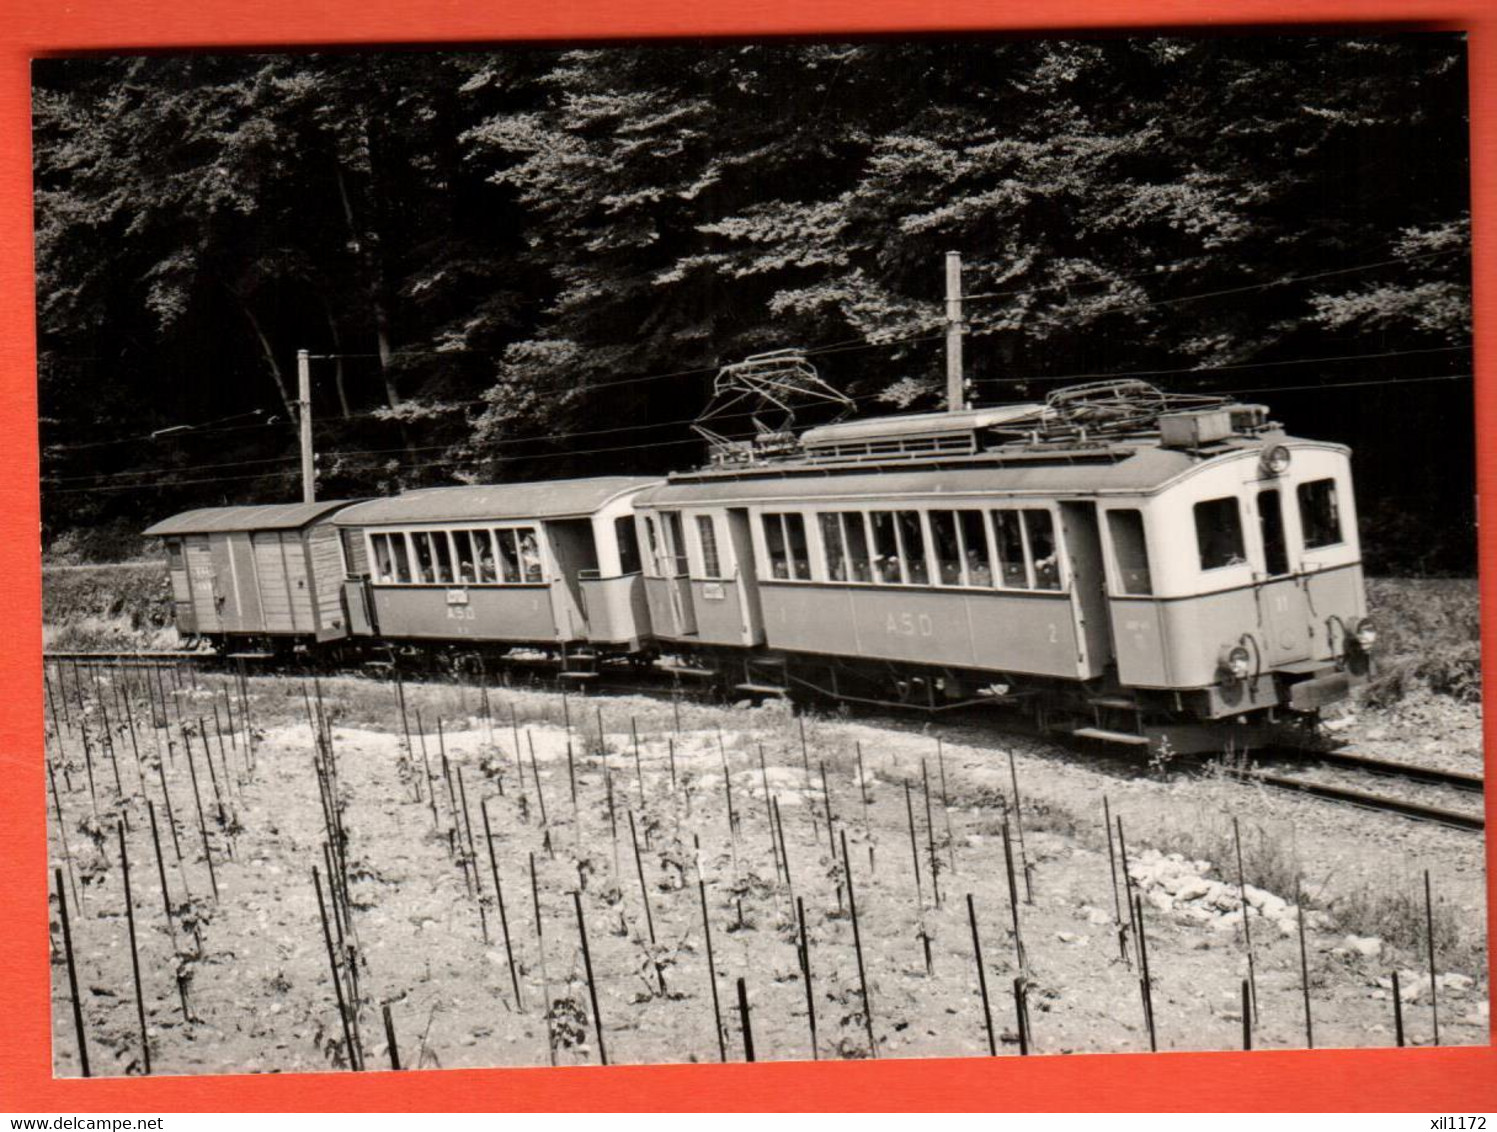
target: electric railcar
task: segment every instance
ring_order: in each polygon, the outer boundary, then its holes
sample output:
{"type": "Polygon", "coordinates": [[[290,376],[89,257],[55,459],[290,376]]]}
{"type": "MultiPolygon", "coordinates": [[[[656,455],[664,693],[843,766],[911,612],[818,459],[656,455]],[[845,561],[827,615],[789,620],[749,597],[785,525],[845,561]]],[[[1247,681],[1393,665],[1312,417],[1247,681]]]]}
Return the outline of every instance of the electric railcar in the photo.
{"type": "Polygon", "coordinates": [[[1214,399],[1171,399],[1144,385],[1059,391],[1044,404],[860,420],[810,429],[763,455],[739,449],[705,467],[660,478],[612,477],[542,483],[427,489],[365,502],[190,512],[150,529],[166,539],[181,629],[220,648],[390,649],[459,655],[542,649],[581,677],[613,659],[670,660],[670,667],[751,694],[805,695],[936,710],[977,703],[1009,706],[1076,737],[1186,751],[1262,745],[1346,696],[1366,675],[1376,634],[1367,616],[1348,449],[1286,435],[1261,407],[1214,399]],[[247,601],[247,569],[261,593],[308,592],[306,607],[247,601]]]}

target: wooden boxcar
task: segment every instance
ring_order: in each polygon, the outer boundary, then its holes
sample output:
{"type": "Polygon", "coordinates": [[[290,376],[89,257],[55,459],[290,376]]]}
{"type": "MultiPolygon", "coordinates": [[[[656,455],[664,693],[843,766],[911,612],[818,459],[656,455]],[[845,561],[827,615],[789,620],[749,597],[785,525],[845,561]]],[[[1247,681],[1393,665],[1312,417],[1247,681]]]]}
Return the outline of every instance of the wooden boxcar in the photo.
{"type": "Polygon", "coordinates": [[[632,511],[633,497],[658,479],[615,476],[554,482],[433,488],[361,503],[336,514],[350,571],[344,595],[354,636],[397,641],[450,642],[455,649],[534,647],[567,655],[581,651],[636,653],[647,648],[650,638],[632,511]]]}
{"type": "Polygon", "coordinates": [[[337,529],[318,521],[348,505],[347,500],[316,503],[212,508],[184,512],[152,526],[144,533],[165,541],[177,628],[184,637],[206,639],[217,647],[264,647],[284,650],[300,639],[322,642],[343,638],[348,632],[339,592],[345,569],[337,529]]]}
{"type": "Polygon", "coordinates": [[[1253,407],[1243,407],[1212,435],[1155,424],[1135,435],[1055,443],[993,434],[983,412],[864,421],[809,431],[794,458],[680,474],[637,498],[650,610],[661,645],[695,653],[753,690],[810,688],[839,698],[940,706],[977,700],[1027,702],[1046,723],[1094,738],[1149,744],[1167,736],[1177,750],[1221,745],[1220,719],[1270,724],[1279,712],[1308,713],[1343,697],[1366,669],[1367,625],[1348,454],[1344,447],[1287,437],[1253,407]]]}

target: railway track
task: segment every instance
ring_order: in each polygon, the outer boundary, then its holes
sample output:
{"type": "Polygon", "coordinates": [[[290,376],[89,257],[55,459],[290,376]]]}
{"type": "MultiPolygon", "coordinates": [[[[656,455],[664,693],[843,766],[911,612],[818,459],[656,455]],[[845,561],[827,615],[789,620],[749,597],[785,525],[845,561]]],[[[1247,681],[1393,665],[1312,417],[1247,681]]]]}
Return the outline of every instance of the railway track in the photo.
{"type": "MultiPolygon", "coordinates": [[[[1327,800],[1476,832],[1484,831],[1486,821],[1480,812],[1435,805],[1423,800],[1362,789],[1358,787],[1253,769],[1240,772],[1243,779],[1280,789],[1302,793],[1327,800]]],[[[1484,791],[1483,776],[1375,758],[1344,751],[1326,751],[1288,748],[1267,750],[1259,757],[1267,761],[1295,760],[1358,773],[1380,780],[1399,779],[1412,784],[1441,787],[1465,794],[1481,795],[1484,791]]]]}
{"type": "MultiPolygon", "coordinates": [[[[1476,832],[1484,831],[1485,819],[1482,813],[1431,804],[1425,801],[1261,769],[1261,765],[1236,772],[1241,780],[1366,809],[1476,832]]],[[[1483,794],[1483,776],[1364,756],[1351,752],[1282,747],[1256,753],[1259,764],[1287,762],[1312,763],[1381,780],[1396,779],[1423,787],[1439,787],[1465,794],[1483,794]]],[[[202,652],[120,652],[46,652],[43,662],[94,666],[175,666],[184,664],[210,670],[229,670],[240,664],[265,664],[279,659],[270,654],[221,655],[202,652]]],[[[607,669],[582,682],[590,692],[610,694],[667,694],[685,699],[701,699],[703,690],[672,678],[668,672],[654,669],[619,670],[607,669]]],[[[547,668],[557,689],[567,686],[566,674],[557,674],[554,668],[522,659],[504,666],[509,671],[540,676],[542,668],[547,668]]],[[[368,674],[369,664],[352,669],[359,674],[368,674]]]]}

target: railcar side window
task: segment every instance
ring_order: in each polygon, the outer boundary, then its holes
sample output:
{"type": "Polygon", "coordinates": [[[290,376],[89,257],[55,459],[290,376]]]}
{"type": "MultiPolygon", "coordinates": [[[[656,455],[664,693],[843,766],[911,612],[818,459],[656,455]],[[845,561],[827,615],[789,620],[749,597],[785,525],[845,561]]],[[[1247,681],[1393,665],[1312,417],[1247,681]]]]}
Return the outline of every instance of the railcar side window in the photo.
{"type": "Polygon", "coordinates": [[[371,536],[375,563],[375,577],[378,582],[387,583],[394,581],[393,558],[389,543],[390,535],[377,533],[371,536]]]}
{"type": "Polygon", "coordinates": [[[518,529],[519,556],[522,569],[522,580],[527,583],[538,583],[543,581],[541,559],[536,529],[527,527],[518,529]]]}
{"type": "Polygon", "coordinates": [[[481,584],[492,584],[498,581],[496,564],[492,541],[492,533],[487,530],[474,530],[469,533],[473,544],[475,556],[475,573],[476,581],[481,584]]]}
{"type": "Polygon", "coordinates": [[[430,585],[436,581],[433,556],[429,534],[424,532],[414,532],[410,535],[416,562],[416,582],[430,585]]]}
{"type": "Polygon", "coordinates": [[[898,531],[906,582],[911,584],[929,585],[929,569],[926,557],[924,532],[920,511],[902,511],[897,513],[898,531]]]}
{"type": "Polygon", "coordinates": [[[437,581],[443,584],[450,584],[454,581],[451,550],[446,532],[432,532],[432,541],[435,549],[437,569],[437,581]]]}
{"type": "Polygon", "coordinates": [[[867,583],[873,581],[873,574],[865,518],[862,512],[846,512],[841,515],[850,572],[850,580],[867,583]]]}
{"type": "Polygon", "coordinates": [[[406,535],[402,533],[391,533],[388,537],[393,551],[395,570],[395,575],[392,580],[401,584],[410,584],[413,580],[413,573],[412,562],[408,548],[406,535]]]}
{"type": "Polygon", "coordinates": [[[1028,538],[1029,552],[1034,571],[1035,588],[1043,590],[1061,590],[1058,550],[1054,534],[1053,519],[1050,512],[1042,510],[1027,510],[1022,512],[1028,538]]]}
{"type": "Polygon", "coordinates": [[[1193,508],[1201,570],[1210,570],[1245,563],[1246,557],[1239,503],[1235,495],[1196,503],[1193,508]]]}
{"type": "Polygon", "coordinates": [[[942,585],[990,588],[993,584],[982,511],[974,510],[933,511],[929,513],[940,581],[942,585]]]}
{"type": "Polygon", "coordinates": [[[472,584],[478,580],[475,568],[475,560],[470,532],[464,530],[451,531],[456,567],[456,581],[461,584],[472,584]]]}
{"type": "Polygon", "coordinates": [[[991,512],[999,564],[1001,585],[1006,588],[1031,589],[1028,578],[1020,512],[1013,510],[995,510],[991,512]]]}
{"type": "Polygon", "coordinates": [[[836,513],[821,513],[818,518],[825,557],[826,575],[829,581],[849,581],[849,576],[845,547],[841,531],[841,516],[836,513]]]}
{"type": "Polygon", "coordinates": [[[876,511],[870,513],[873,541],[873,573],[875,581],[899,585],[903,580],[900,566],[898,540],[895,531],[895,518],[892,512],[876,511]]]}
{"type": "Polygon", "coordinates": [[[771,570],[771,577],[779,579],[811,580],[808,546],[803,515],[796,513],[764,513],[763,526],[771,570]]]}
{"type": "Polygon", "coordinates": [[[621,574],[630,574],[639,572],[641,568],[640,550],[636,528],[632,517],[625,516],[615,519],[615,535],[618,547],[621,574]]]}
{"type": "Polygon", "coordinates": [[[957,528],[956,511],[931,511],[930,518],[933,546],[937,567],[939,584],[950,586],[963,585],[963,558],[957,528]]]}
{"type": "Polygon", "coordinates": [[[1337,544],[1343,542],[1335,480],[1327,478],[1300,484],[1296,489],[1305,549],[1312,549],[1337,544]]]}
{"type": "Polygon", "coordinates": [[[1124,594],[1145,595],[1152,593],[1151,574],[1142,513],[1136,509],[1120,509],[1107,511],[1109,531],[1113,547],[1117,570],[1124,594]]]}
{"type": "Polygon", "coordinates": [[[721,578],[722,574],[717,538],[715,517],[710,515],[697,515],[696,520],[697,530],[702,552],[703,568],[703,576],[707,578],[721,578]]]}
{"type": "Polygon", "coordinates": [[[502,529],[495,532],[497,543],[499,548],[500,580],[506,583],[518,583],[521,579],[518,549],[516,545],[517,532],[512,529],[502,529]]]}
{"type": "Polygon", "coordinates": [[[966,585],[989,588],[993,585],[993,573],[991,568],[986,527],[982,512],[978,510],[963,510],[957,512],[963,555],[966,568],[966,585]]]}

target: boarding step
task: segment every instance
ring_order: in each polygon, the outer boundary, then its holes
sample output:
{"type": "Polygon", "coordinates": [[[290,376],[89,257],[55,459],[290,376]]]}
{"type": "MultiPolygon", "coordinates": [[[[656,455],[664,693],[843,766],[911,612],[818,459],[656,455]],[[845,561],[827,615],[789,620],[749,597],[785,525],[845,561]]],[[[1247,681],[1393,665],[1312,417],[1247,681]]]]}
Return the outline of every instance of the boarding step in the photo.
{"type": "Polygon", "coordinates": [[[755,695],[776,696],[789,696],[789,689],[781,686],[752,683],[741,683],[734,686],[735,690],[755,695]]]}
{"type": "Polygon", "coordinates": [[[233,660],[241,660],[260,661],[273,660],[277,659],[277,654],[270,652],[237,652],[226,654],[226,659],[233,660]]]}
{"type": "Polygon", "coordinates": [[[656,666],[659,671],[677,676],[706,679],[714,679],[721,675],[717,670],[681,665],[661,663],[656,666]]]}
{"type": "Polygon", "coordinates": [[[599,674],[595,671],[589,671],[572,670],[559,672],[557,676],[561,679],[586,681],[598,678],[599,674]]]}
{"type": "Polygon", "coordinates": [[[1122,710],[1138,710],[1140,706],[1137,701],[1129,697],[1120,695],[1100,695],[1089,698],[1087,702],[1094,707],[1122,710]]]}
{"type": "Polygon", "coordinates": [[[1146,746],[1151,742],[1147,736],[1136,733],[1124,732],[1096,727],[1082,727],[1071,732],[1074,737],[1116,743],[1139,746],[1146,746]]]}

